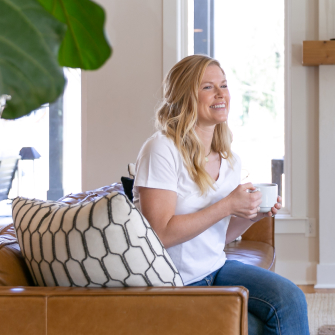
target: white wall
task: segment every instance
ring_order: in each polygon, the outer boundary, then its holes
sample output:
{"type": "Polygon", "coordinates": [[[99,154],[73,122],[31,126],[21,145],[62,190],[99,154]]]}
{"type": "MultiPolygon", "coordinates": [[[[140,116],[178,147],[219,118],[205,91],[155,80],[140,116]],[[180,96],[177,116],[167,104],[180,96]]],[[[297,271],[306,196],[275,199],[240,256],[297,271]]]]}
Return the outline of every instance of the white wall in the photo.
{"type": "Polygon", "coordinates": [[[162,0],[100,0],[99,2],[107,12],[107,31],[114,49],[113,55],[103,67],[95,72],[82,72],[82,97],[83,107],[82,180],[83,190],[89,190],[120,181],[121,175],[127,175],[127,164],[135,161],[140,148],[143,143],[153,132],[153,119],[155,107],[161,98],[162,68],[162,0]]]}
{"type": "MultiPolygon", "coordinates": [[[[319,68],[319,164],[319,213],[319,225],[320,257],[317,269],[317,288],[335,288],[335,255],[334,250],[335,234],[334,215],[331,209],[334,204],[334,198],[333,191],[335,187],[334,171],[335,161],[335,151],[334,147],[335,139],[335,98],[334,94],[335,80],[335,65],[321,65],[319,68]]],[[[328,40],[335,37],[335,4],[334,0],[319,0],[319,40],[328,40]]]]}
{"type": "Polygon", "coordinates": [[[285,164],[291,160],[290,166],[286,166],[291,172],[291,216],[294,220],[286,218],[276,220],[276,249],[277,255],[276,272],[292,280],[298,284],[311,284],[316,282],[316,266],[319,259],[317,230],[318,226],[318,205],[319,189],[318,180],[319,176],[318,163],[318,100],[319,93],[318,88],[318,67],[302,67],[302,40],[318,40],[318,0],[312,0],[306,1],[302,0],[294,1],[286,0],[287,42],[286,48],[288,72],[287,70],[287,79],[286,104],[288,123],[286,139],[289,139],[287,154],[291,155],[285,158],[285,164]],[[309,224],[316,230],[316,237],[306,237],[309,224]]]}
{"type": "MultiPolygon", "coordinates": [[[[108,14],[107,30],[114,48],[114,55],[100,71],[83,73],[82,78],[83,88],[82,92],[83,116],[82,122],[83,144],[82,152],[83,166],[82,174],[84,190],[94,189],[120,180],[121,175],[127,175],[126,164],[135,160],[140,147],[144,141],[153,131],[153,117],[155,107],[161,96],[161,83],[163,79],[163,37],[167,34],[163,30],[163,0],[100,0],[108,14]]],[[[287,1],[290,6],[288,21],[288,64],[289,68],[288,93],[289,128],[286,138],[290,139],[290,157],[286,157],[292,164],[287,168],[291,169],[291,195],[292,207],[291,216],[278,219],[276,223],[276,244],[277,260],[276,271],[299,284],[316,283],[316,266],[319,257],[317,237],[305,237],[305,226],[313,222],[318,225],[318,84],[318,67],[302,67],[302,40],[318,39],[318,0],[287,1]]]]}

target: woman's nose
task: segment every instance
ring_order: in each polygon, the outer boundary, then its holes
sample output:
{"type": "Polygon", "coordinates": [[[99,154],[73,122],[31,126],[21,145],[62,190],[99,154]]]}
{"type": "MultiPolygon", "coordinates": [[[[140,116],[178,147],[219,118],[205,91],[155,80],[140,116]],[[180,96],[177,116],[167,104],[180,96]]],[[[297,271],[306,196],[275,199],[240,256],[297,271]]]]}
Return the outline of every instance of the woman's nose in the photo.
{"type": "Polygon", "coordinates": [[[223,97],[224,95],[224,90],[221,88],[217,88],[216,92],[216,96],[219,97],[223,97]]]}

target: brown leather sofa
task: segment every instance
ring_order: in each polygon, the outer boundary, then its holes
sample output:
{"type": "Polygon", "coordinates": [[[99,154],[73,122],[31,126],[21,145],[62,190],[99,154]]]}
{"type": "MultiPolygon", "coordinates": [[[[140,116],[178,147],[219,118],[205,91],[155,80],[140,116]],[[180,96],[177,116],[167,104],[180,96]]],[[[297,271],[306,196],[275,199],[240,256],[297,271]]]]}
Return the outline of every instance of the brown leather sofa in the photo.
{"type": "MultiPolygon", "coordinates": [[[[134,334],[163,335],[211,334],[248,335],[247,314],[248,290],[243,287],[170,287],[92,288],[58,287],[35,287],[17,243],[13,224],[0,227],[0,335],[7,335],[89,335],[101,334],[124,335],[134,334]]],[[[229,243],[225,249],[228,258],[255,265],[274,271],[275,261],[274,236],[274,218],[269,217],[257,222],[242,235],[242,240],[229,243]]],[[[65,197],[62,201],[69,203],[91,200],[110,190],[109,186],[98,190],[65,197]]]]}

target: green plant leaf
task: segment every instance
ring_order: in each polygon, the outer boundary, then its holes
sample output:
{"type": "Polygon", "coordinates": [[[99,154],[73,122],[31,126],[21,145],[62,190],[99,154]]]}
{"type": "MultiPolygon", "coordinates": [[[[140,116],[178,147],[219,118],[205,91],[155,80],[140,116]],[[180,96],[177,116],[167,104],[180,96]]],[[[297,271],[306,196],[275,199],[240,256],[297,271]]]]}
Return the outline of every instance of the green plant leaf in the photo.
{"type": "Polygon", "coordinates": [[[2,118],[9,119],[15,119],[30,113],[45,103],[55,101],[64,89],[65,81],[63,72],[57,61],[59,46],[65,34],[66,26],[58,21],[51,15],[35,0],[0,0],[0,96],[7,94],[11,96],[2,114],[2,118]]]}
{"type": "Polygon", "coordinates": [[[110,56],[112,51],[110,46],[106,39],[104,32],[105,13],[102,7],[89,0],[38,0],[53,16],[63,23],[67,24],[68,28],[64,39],[61,45],[59,53],[59,64],[66,67],[79,68],[89,70],[93,70],[101,67],[110,56]]]}

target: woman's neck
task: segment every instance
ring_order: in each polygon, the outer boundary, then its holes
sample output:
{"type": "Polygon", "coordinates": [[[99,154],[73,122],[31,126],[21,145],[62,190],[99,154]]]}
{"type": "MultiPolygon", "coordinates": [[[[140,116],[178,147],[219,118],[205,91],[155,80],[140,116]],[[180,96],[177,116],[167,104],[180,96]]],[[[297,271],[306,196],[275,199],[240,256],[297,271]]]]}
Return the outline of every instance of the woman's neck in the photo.
{"type": "Polygon", "coordinates": [[[204,146],[206,155],[211,152],[211,148],[214,132],[215,126],[211,127],[205,127],[196,125],[195,128],[195,130],[197,134],[204,146]]]}

